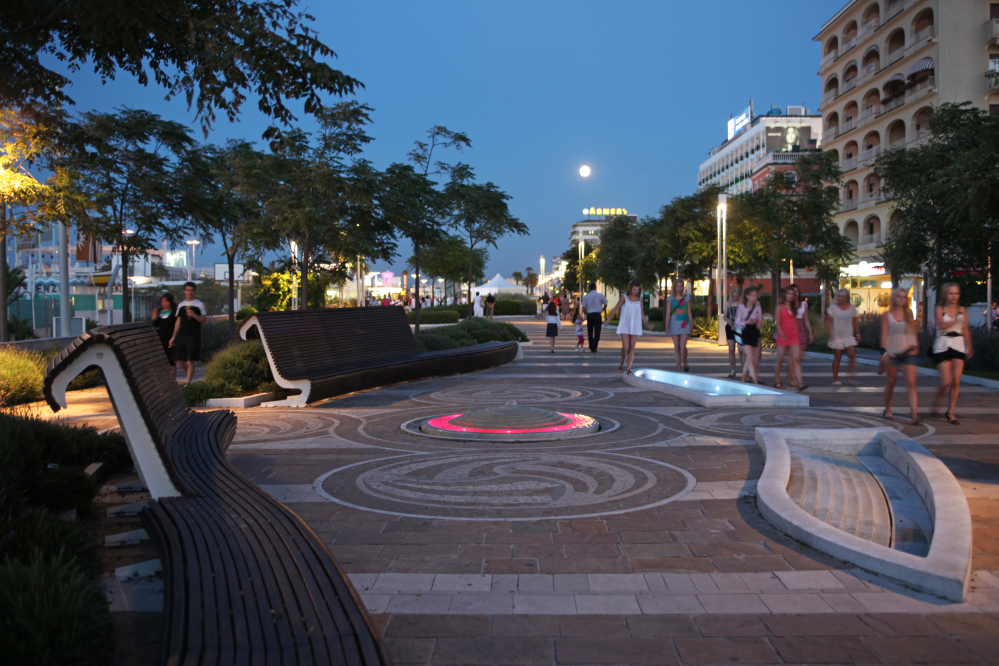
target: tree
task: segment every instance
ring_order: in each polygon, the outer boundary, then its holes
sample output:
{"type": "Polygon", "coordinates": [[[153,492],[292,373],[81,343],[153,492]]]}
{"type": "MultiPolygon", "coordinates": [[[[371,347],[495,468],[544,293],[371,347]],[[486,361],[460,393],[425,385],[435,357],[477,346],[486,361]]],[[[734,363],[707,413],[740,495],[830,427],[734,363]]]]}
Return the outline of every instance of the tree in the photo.
{"type": "Polygon", "coordinates": [[[510,276],[515,280],[515,284],[519,286],[523,278],[523,274],[518,271],[513,271],[510,276]]]}
{"type": "MultiPolygon", "coordinates": [[[[90,208],[79,220],[79,230],[109,245],[121,256],[123,295],[123,321],[131,321],[128,276],[131,257],[157,244],[162,238],[173,244],[179,242],[187,219],[179,189],[178,169],[193,143],[188,128],[145,111],[122,108],[115,114],[92,112],[82,114],[78,140],[54,161],[60,168],[78,175],[78,185],[90,208]]],[[[55,194],[78,195],[76,191],[56,185],[55,194]]]]}
{"type": "MultiPolygon", "coordinates": [[[[469,249],[461,238],[453,235],[447,235],[433,245],[425,248],[421,256],[421,265],[424,272],[434,278],[443,278],[445,282],[445,293],[447,289],[447,283],[458,284],[466,278],[469,249]]],[[[472,251],[473,261],[473,268],[472,275],[474,282],[483,279],[489,256],[486,248],[477,248],[472,251]]],[[[415,257],[411,256],[407,261],[406,267],[407,271],[416,271],[415,257]]]]}
{"type": "Polygon", "coordinates": [[[530,291],[536,288],[539,282],[539,278],[537,274],[533,272],[533,268],[528,266],[525,270],[526,274],[524,277],[524,284],[530,291]]]}
{"type": "Polygon", "coordinates": [[[394,163],[384,173],[380,205],[385,220],[399,233],[408,239],[413,245],[413,266],[417,276],[414,280],[416,301],[415,336],[419,336],[420,307],[419,285],[420,265],[422,249],[440,242],[446,236],[439,222],[443,196],[434,187],[435,183],[424,174],[418,172],[410,165],[394,163]]]}
{"type": "MultiPolygon", "coordinates": [[[[256,97],[256,108],[285,127],[297,120],[285,100],[304,100],[304,111],[311,114],[324,108],[323,95],[348,95],[364,85],[323,62],[335,54],[308,25],[314,17],[296,10],[298,0],[162,0],[153,3],[107,0],[97,3],[54,0],[8,0],[0,10],[0,61],[4,62],[4,76],[0,78],[0,107],[19,108],[72,104],[71,79],[43,64],[43,59],[65,62],[71,74],[89,62],[105,82],[123,71],[135,77],[144,86],[151,80],[168,91],[167,99],[182,95],[194,109],[206,134],[220,111],[231,121],[235,120],[248,97],[256,97]]],[[[275,123],[265,130],[263,138],[279,141],[283,135],[275,123]]]]}
{"type": "Polygon", "coordinates": [[[182,171],[181,188],[185,208],[195,228],[205,242],[215,242],[216,236],[222,245],[228,266],[228,302],[229,335],[235,338],[235,258],[241,255],[245,258],[249,250],[248,236],[249,228],[259,216],[259,205],[242,187],[238,172],[248,161],[260,161],[264,157],[245,141],[230,141],[224,149],[210,145],[196,147],[186,153],[182,171]]]}
{"type": "Polygon", "coordinates": [[[452,226],[462,233],[468,248],[468,315],[472,316],[473,254],[477,244],[482,244],[496,248],[499,238],[510,233],[521,235],[529,234],[528,226],[510,215],[507,202],[511,198],[492,183],[478,184],[473,183],[474,174],[469,166],[460,164],[451,170],[451,180],[445,188],[444,194],[448,205],[451,209],[452,226]]]}
{"type": "Polygon", "coordinates": [[[596,263],[597,273],[601,281],[613,287],[620,293],[625,294],[629,284],[635,277],[634,263],[636,246],[635,239],[635,225],[626,217],[620,216],[614,218],[600,230],[600,249],[596,263]]]}

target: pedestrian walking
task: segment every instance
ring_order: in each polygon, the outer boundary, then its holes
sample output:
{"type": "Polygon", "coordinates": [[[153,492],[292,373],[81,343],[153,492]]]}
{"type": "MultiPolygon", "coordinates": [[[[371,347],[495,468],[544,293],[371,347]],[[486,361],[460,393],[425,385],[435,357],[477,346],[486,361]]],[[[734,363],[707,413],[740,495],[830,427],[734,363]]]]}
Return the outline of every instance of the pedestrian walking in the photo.
{"type": "Polygon", "coordinates": [[[473,317],[483,317],[484,311],[484,307],[483,300],[478,291],[475,294],[473,305],[473,317]]]}
{"type": "Polygon", "coordinates": [[[986,329],[999,330],[999,303],[992,301],[991,307],[982,312],[986,319],[986,329]]]}
{"type": "Polygon", "coordinates": [[[492,321],[496,300],[495,296],[491,293],[486,296],[485,301],[485,316],[488,320],[492,321]]]}
{"type": "Polygon", "coordinates": [[[881,345],[888,363],[885,370],[886,380],[883,417],[888,420],[895,420],[891,410],[893,394],[898,368],[902,369],[910,407],[912,425],[920,425],[918,413],[918,397],[916,387],[918,352],[917,327],[909,308],[908,289],[896,289],[892,294],[889,310],[881,316],[881,345]]]}
{"type": "Polygon", "coordinates": [[[161,296],[160,306],[153,311],[152,316],[152,324],[158,334],[167,357],[170,366],[175,368],[175,363],[170,343],[172,337],[176,326],[177,314],[177,308],[175,300],[172,294],[166,292],[161,296]]]}
{"type": "Polygon", "coordinates": [[[781,291],[779,303],[774,314],[774,318],[776,326],[775,341],[777,348],[777,358],[775,366],[775,388],[783,389],[784,387],[780,380],[781,370],[785,357],[787,357],[792,386],[801,390],[807,389],[807,385],[800,381],[800,370],[801,348],[799,344],[796,316],[797,304],[795,290],[791,287],[786,287],[781,291]]]}
{"type": "Polygon", "coordinates": [[[603,318],[602,316],[606,309],[608,302],[605,296],[596,291],[596,283],[592,282],[588,284],[589,291],[582,299],[582,311],[586,318],[588,339],[589,347],[592,354],[597,352],[600,339],[603,318]]]}
{"type": "Polygon", "coordinates": [[[935,308],[936,335],[932,349],[932,356],[940,375],[940,385],[934,397],[934,416],[939,417],[938,403],[949,393],[948,411],[944,413],[947,422],[956,425],[960,423],[954,414],[965,362],[973,356],[971,335],[966,308],[959,305],[960,287],[954,283],[946,283],[942,289],[943,303],[935,308]]]}
{"type": "Polygon", "coordinates": [[[546,331],[546,336],[549,340],[552,355],[555,353],[555,339],[562,328],[560,313],[555,300],[551,300],[546,307],[546,320],[547,324],[546,331]]]}
{"type": "Polygon", "coordinates": [[[174,360],[182,367],[186,366],[186,384],[190,384],[193,380],[195,363],[200,360],[200,339],[201,327],[207,320],[206,309],[203,303],[197,299],[195,282],[187,282],[184,286],[185,300],[177,306],[178,314],[170,344],[174,352],[174,360]]]}
{"type": "Polygon", "coordinates": [[[677,372],[690,372],[687,363],[687,342],[692,330],[689,299],[685,293],[682,281],[678,279],[673,282],[671,295],[668,301],[669,311],[667,323],[667,330],[673,342],[677,372]]]}
{"type": "Polygon", "coordinates": [[[580,352],[584,352],[584,341],[583,318],[578,308],[573,311],[573,320],[575,327],[575,333],[577,337],[577,344],[575,350],[580,352]]]}
{"type": "MultiPolygon", "coordinates": [[[[738,287],[733,287],[730,294],[730,298],[723,318],[725,323],[726,340],[728,346],[729,354],[730,372],[728,376],[733,379],[736,375],[736,355],[737,351],[736,330],[735,326],[739,303],[738,293],[739,291],[738,287]]],[[[740,358],[744,366],[745,361],[740,358]]]]}
{"type": "Polygon", "coordinates": [[[632,280],[627,291],[619,300],[610,313],[608,318],[612,320],[620,310],[620,315],[617,330],[622,342],[620,371],[627,368],[627,374],[633,375],[632,366],[637,339],[641,336],[647,321],[647,317],[643,312],[641,292],[641,282],[632,280]]]}
{"type": "Polygon", "coordinates": [[[743,365],[742,382],[748,382],[750,376],[755,384],[762,384],[757,375],[760,347],[760,333],[759,329],[763,321],[762,309],[758,301],[758,291],[756,287],[750,286],[745,289],[741,303],[738,304],[735,319],[735,338],[742,348],[743,358],[743,365]]]}
{"type": "Polygon", "coordinates": [[[846,289],[838,289],[835,294],[834,303],[829,306],[826,312],[826,325],[829,333],[828,344],[834,355],[832,366],[833,386],[842,386],[839,376],[842,356],[845,350],[849,359],[849,371],[852,377],[856,377],[856,360],[855,351],[859,337],[859,322],[857,310],[850,300],[850,292],[846,289]]]}

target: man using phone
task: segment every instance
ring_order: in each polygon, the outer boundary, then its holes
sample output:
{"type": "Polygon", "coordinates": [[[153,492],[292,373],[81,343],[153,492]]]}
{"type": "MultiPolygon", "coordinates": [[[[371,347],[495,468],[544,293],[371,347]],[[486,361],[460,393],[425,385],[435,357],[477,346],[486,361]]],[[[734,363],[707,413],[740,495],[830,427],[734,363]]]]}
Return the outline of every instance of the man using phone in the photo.
{"type": "Polygon", "coordinates": [[[201,325],[207,321],[206,309],[203,303],[197,299],[195,282],[187,282],[184,286],[185,300],[178,305],[178,314],[173,335],[169,343],[174,353],[174,359],[178,368],[182,367],[186,364],[187,375],[185,384],[192,383],[195,363],[200,359],[200,341],[201,325]]]}

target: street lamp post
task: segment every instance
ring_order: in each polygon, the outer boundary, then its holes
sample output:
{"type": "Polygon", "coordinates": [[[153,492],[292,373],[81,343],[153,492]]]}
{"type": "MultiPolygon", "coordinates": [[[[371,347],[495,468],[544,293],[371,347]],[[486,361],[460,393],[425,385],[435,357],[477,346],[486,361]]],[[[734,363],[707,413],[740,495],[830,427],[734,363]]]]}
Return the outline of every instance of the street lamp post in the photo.
{"type": "Polygon", "coordinates": [[[186,241],[186,243],[189,247],[191,254],[191,263],[187,269],[188,277],[188,281],[192,281],[192,269],[194,265],[195,261],[196,251],[196,247],[200,241],[196,239],[186,241]]]}
{"type": "Polygon", "coordinates": [[[584,251],[585,243],[584,239],[580,239],[578,247],[579,247],[579,262],[577,266],[577,269],[579,281],[579,288],[580,298],[581,300],[584,294],[583,283],[582,262],[584,258],[585,250],[584,251]]]}
{"type": "Polygon", "coordinates": [[[727,345],[727,338],[722,316],[725,311],[727,272],[727,194],[722,192],[718,195],[717,218],[717,253],[716,300],[718,311],[718,346],[727,345]]]}

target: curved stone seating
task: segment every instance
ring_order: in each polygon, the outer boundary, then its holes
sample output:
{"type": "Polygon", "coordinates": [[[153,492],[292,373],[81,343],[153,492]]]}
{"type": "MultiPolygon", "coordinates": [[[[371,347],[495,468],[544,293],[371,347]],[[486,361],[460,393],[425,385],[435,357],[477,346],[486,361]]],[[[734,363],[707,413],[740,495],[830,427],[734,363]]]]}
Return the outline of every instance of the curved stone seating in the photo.
{"type": "Polygon", "coordinates": [[[224,453],[235,433],[236,416],[230,411],[196,412],[185,405],[155,329],[144,323],[99,328],[74,340],[49,366],[44,383],[45,398],[55,412],[66,405],[65,391],[70,381],[86,369],[100,368],[136,468],[152,498],[140,515],[160,554],[165,581],[165,633],[162,663],[171,665],[196,664],[390,664],[390,660],[345,576],[315,533],[295,514],[232,468],[224,453]]]}
{"type": "Polygon", "coordinates": [[[490,342],[461,348],[432,352],[419,352],[403,308],[392,306],[359,308],[338,308],[256,313],[247,318],[238,332],[243,339],[259,337],[262,342],[276,383],[280,386],[302,392],[285,400],[260,403],[263,407],[276,406],[303,407],[310,403],[353,392],[401,382],[446,375],[466,373],[503,364],[523,357],[518,342],[490,342]]]}
{"type": "MultiPolygon", "coordinates": [[[[891,428],[825,430],[756,428],[756,440],[763,450],[765,465],[758,487],[758,506],[762,515],[773,525],[790,536],[828,554],[903,583],[909,587],[955,601],[964,601],[971,573],[971,518],[963,490],[946,466],[921,445],[891,428]],[[860,499],[865,491],[871,495],[873,504],[875,489],[865,480],[865,488],[848,486],[862,477],[859,470],[841,463],[843,458],[877,456],[891,465],[918,493],[932,521],[932,540],[926,555],[922,556],[887,547],[877,535],[878,527],[870,531],[875,540],[863,538],[864,531],[860,499]],[[810,469],[802,452],[803,448],[812,451],[810,469]],[[795,465],[800,465],[801,481],[794,481],[795,465]],[[856,500],[846,501],[848,491],[856,500]],[[796,447],[798,451],[797,462],[792,451],[796,447]]],[[[872,522],[879,523],[885,519],[875,516],[872,522]]]]}

